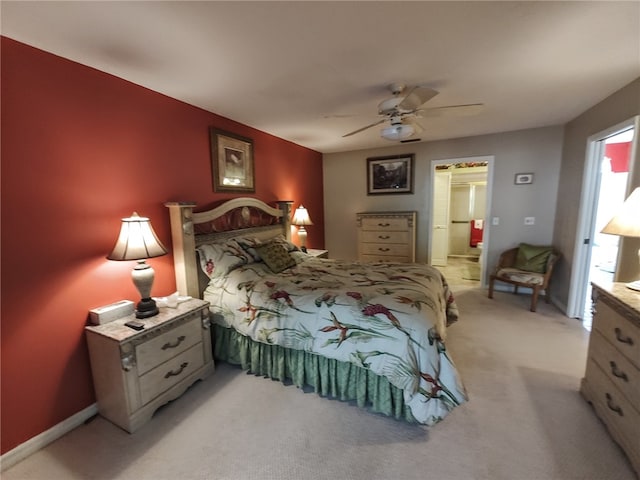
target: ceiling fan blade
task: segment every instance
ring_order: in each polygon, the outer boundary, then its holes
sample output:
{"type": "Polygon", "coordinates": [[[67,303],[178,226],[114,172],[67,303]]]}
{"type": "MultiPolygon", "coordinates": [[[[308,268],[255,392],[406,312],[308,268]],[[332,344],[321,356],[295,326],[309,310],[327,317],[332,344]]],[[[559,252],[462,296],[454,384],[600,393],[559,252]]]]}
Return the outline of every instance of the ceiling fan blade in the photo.
{"type": "Polygon", "coordinates": [[[351,132],[344,135],[343,134],[343,138],[346,137],[359,133],[365,130],[380,124],[387,120],[383,118],[371,124],[351,132]]]}
{"type": "Polygon", "coordinates": [[[414,128],[415,131],[414,134],[418,134],[424,131],[424,127],[418,122],[416,118],[412,117],[405,117],[404,122],[407,123],[411,124],[414,128]]]}
{"type": "Polygon", "coordinates": [[[398,108],[405,110],[415,110],[423,104],[438,94],[438,92],[430,88],[426,87],[414,87],[405,97],[398,105],[398,108]]]}
{"type": "Polygon", "coordinates": [[[429,117],[452,116],[470,116],[478,114],[482,111],[484,104],[468,104],[466,105],[460,105],[448,106],[424,109],[417,110],[415,114],[422,118],[429,117]]]}

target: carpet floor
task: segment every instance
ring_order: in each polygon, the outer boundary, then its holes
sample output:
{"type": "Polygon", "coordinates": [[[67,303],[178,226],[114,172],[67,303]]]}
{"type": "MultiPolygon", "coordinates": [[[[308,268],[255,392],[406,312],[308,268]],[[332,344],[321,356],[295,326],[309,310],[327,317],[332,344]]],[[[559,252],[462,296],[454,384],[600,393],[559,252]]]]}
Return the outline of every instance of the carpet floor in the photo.
{"type": "Polygon", "coordinates": [[[585,365],[588,335],[577,320],[567,318],[551,306],[541,302],[536,313],[528,312],[529,296],[497,292],[493,301],[479,288],[460,287],[455,290],[461,313],[460,321],[449,329],[448,347],[468,390],[470,400],[432,428],[412,425],[374,414],[349,403],[327,399],[275,381],[249,375],[230,365],[219,364],[213,377],[194,385],[185,395],[157,411],[152,421],[131,436],[100,417],[78,428],[1,474],[3,480],[78,479],[310,479],[320,479],[565,480],[631,480],[636,478],[627,459],[578,392],[585,365]]]}

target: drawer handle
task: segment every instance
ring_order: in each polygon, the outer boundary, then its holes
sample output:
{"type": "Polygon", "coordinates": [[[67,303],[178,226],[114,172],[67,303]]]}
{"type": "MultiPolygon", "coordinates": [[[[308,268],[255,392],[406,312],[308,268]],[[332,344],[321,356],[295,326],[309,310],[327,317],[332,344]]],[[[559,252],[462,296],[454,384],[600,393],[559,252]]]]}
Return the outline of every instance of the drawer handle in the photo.
{"type": "Polygon", "coordinates": [[[188,365],[190,363],[186,362],[183,362],[177,370],[167,372],[164,377],[166,379],[171,378],[169,377],[180,375],[188,365]]]}
{"type": "Polygon", "coordinates": [[[378,226],[381,227],[388,227],[391,225],[388,223],[379,223],[378,226]]]}
{"type": "Polygon", "coordinates": [[[610,361],[611,373],[615,376],[619,378],[620,378],[626,382],[628,382],[628,377],[625,372],[621,371],[617,366],[617,365],[614,361],[610,361]]]}
{"type": "Polygon", "coordinates": [[[616,413],[620,416],[624,416],[622,408],[613,404],[611,395],[608,393],[606,393],[607,404],[608,408],[616,413]]]}
{"type": "Polygon", "coordinates": [[[160,349],[165,350],[175,348],[179,346],[186,338],[184,335],[182,335],[178,337],[176,342],[172,344],[173,343],[168,342],[164,344],[160,349]]]}
{"type": "Polygon", "coordinates": [[[387,239],[391,238],[390,236],[386,235],[379,235],[378,238],[381,239],[387,239]]]}
{"type": "Polygon", "coordinates": [[[622,336],[622,332],[620,328],[616,327],[614,330],[616,334],[616,338],[619,342],[628,344],[628,345],[632,346],[634,343],[632,338],[628,337],[629,336],[625,337],[622,336]]]}
{"type": "Polygon", "coordinates": [[[387,252],[391,249],[387,248],[383,248],[382,247],[378,248],[378,250],[383,252],[387,252]]]}

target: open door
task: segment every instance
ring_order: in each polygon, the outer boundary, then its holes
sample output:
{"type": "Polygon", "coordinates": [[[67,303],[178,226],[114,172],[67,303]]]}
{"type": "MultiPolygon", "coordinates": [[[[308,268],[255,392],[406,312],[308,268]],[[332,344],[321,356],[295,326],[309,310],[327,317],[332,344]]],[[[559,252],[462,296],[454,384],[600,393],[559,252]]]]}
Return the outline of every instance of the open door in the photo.
{"type": "Polygon", "coordinates": [[[430,256],[430,263],[434,266],[446,266],[447,264],[449,237],[449,214],[451,183],[451,171],[435,171],[433,184],[432,221],[432,226],[430,256]]]}
{"type": "Polygon", "coordinates": [[[608,235],[600,235],[600,230],[610,218],[617,205],[621,204],[629,193],[629,180],[634,164],[634,152],[637,152],[637,141],[640,115],[628,120],[596,134],[588,138],[588,148],[582,187],[581,203],[573,262],[574,270],[571,281],[567,310],[567,316],[581,319],[585,328],[590,329],[591,324],[590,305],[590,284],[591,280],[608,281],[614,280],[618,250],[618,239],[608,235]],[[627,175],[616,175],[615,168],[607,144],[630,142],[626,167],[627,175]]]}

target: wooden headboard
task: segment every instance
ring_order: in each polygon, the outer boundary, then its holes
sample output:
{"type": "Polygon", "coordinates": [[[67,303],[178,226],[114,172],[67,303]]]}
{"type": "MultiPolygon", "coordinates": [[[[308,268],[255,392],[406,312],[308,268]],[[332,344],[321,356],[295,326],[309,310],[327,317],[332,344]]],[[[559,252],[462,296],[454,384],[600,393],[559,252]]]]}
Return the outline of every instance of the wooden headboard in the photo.
{"type": "Polygon", "coordinates": [[[281,234],[290,241],[291,211],[292,201],[277,201],[278,208],[274,208],[255,198],[239,197],[228,201],[208,211],[194,212],[195,202],[168,202],[164,205],[169,208],[171,226],[176,284],[179,294],[200,298],[208,280],[201,272],[197,257],[196,247],[203,244],[211,243],[245,235],[265,239],[281,234]]]}

